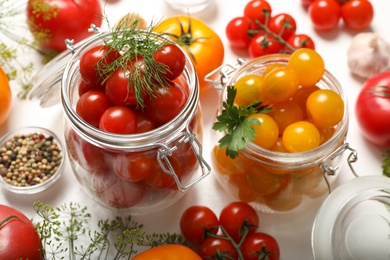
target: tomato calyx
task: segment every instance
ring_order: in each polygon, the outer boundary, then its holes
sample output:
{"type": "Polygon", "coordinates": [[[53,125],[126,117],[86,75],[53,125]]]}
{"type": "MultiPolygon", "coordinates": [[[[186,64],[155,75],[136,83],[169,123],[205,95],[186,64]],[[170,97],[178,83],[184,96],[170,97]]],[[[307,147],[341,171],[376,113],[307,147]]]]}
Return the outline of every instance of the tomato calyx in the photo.
{"type": "Polygon", "coordinates": [[[5,224],[12,219],[16,218],[17,219],[21,220],[22,221],[19,217],[14,215],[11,215],[7,217],[0,222],[0,228],[5,224]]]}
{"type": "Polygon", "coordinates": [[[384,159],[382,164],[383,174],[384,175],[388,177],[390,177],[390,150],[388,150],[385,159],[384,159]]]}
{"type": "Polygon", "coordinates": [[[186,32],[182,23],[179,18],[176,18],[177,21],[180,27],[180,35],[176,35],[171,33],[162,33],[165,35],[171,37],[181,46],[185,47],[185,48],[187,52],[195,63],[197,63],[197,62],[194,55],[191,51],[190,46],[196,42],[203,40],[208,39],[208,37],[202,37],[194,38],[192,32],[191,18],[189,16],[188,19],[188,28],[186,32]]]}
{"type": "Polygon", "coordinates": [[[386,98],[390,98],[390,87],[385,85],[384,86],[378,85],[379,86],[374,86],[367,90],[375,95],[380,96],[386,98]]]}

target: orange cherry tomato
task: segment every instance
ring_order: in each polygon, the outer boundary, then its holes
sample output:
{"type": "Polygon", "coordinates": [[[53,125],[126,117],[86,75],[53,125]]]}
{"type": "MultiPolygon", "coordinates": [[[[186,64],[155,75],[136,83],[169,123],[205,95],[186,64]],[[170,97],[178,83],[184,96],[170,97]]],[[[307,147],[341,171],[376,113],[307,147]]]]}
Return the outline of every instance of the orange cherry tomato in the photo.
{"type": "Polygon", "coordinates": [[[202,258],[190,248],[186,246],[177,244],[168,244],[166,245],[158,246],[147,250],[139,254],[132,258],[132,260],[201,260],[202,258]]]}
{"type": "Polygon", "coordinates": [[[12,98],[11,89],[8,80],[7,76],[1,67],[0,68],[0,125],[3,124],[6,119],[7,119],[11,109],[12,98]]]}
{"type": "Polygon", "coordinates": [[[153,29],[155,32],[167,35],[174,41],[180,45],[189,55],[193,63],[199,79],[201,94],[205,92],[209,83],[204,80],[205,76],[222,65],[224,57],[224,47],[221,39],[215,31],[202,21],[198,19],[184,15],[179,16],[174,16],[163,20],[156,25],[153,29]]]}

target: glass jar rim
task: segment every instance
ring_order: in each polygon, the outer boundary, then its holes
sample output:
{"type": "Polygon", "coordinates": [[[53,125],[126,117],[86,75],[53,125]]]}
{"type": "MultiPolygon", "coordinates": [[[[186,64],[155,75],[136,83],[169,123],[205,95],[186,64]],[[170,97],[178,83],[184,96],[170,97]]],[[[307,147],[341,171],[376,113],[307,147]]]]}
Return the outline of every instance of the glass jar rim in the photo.
{"type": "MultiPolygon", "coordinates": [[[[173,134],[178,133],[184,130],[189,131],[187,127],[197,108],[200,94],[198,79],[196,76],[194,67],[188,55],[184,52],[186,59],[186,63],[184,73],[189,80],[189,95],[186,103],[178,115],[170,121],[160,127],[144,133],[123,135],[124,134],[115,134],[100,130],[86,123],[76,112],[72,106],[72,102],[69,96],[69,89],[70,81],[78,69],[77,63],[82,53],[95,44],[103,43],[103,39],[108,40],[113,33],[105,32],[93,36],[83,44],[78,46],[74,50],[64,69],[61,84],[61,100],[65,114],[68,114],[66,118],[72,126],[75,131],[92,143],[98,146],[103,146],[112,149],[148,149],[160,144],[160,142],[169,142],[169,138],[174,138],[173,134]]],[[[156,37],[156,40],[166,40],[166,37],[149,31],[146,36],[140,37],[156,37]]]]}

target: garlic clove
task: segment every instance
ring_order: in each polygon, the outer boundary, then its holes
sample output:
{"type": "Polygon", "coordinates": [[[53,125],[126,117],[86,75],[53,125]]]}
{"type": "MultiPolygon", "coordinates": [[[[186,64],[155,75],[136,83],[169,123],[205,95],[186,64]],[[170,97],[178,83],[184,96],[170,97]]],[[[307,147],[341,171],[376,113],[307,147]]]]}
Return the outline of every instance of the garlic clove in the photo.
{"type": "Polygon", "coordinates": [[[389,69],[390,55],[390,44],[387,42],[377,34],[373,32],[365,32],[357,34],[353,37],[350,45],[347,52],[347,58],[348,66],[350,70],[353,74],[357,75],[363,78],[369,78],[373,76],[389,69]]]}

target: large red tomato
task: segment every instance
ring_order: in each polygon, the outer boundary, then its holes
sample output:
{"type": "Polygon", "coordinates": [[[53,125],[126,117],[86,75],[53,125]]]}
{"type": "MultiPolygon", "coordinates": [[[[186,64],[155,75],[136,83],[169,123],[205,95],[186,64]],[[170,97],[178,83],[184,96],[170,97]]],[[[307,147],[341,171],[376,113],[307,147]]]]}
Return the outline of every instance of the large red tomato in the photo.
{"type": "Polygon", "coordinates": [[[77,42],[92,34],[88,29],[92,23],[93,24],[100,27],[102,23],[102,8],[99,0],[29,0],[27,6],[27,19],[29,23],[29,27],[34,36],[43,48],[52,49],[58,51],[62,51],[66,49],[65,40],[68,39],[73,40],[77,42]]]}
{"type": "Polygon", "coordinates": [[[365,82],[356,102],[356,109],[355,111],[357,120],[362,133],[365,138],[374,143],[381,146],[390,147],[390,125],[389,121],[390,115],[390,70],[379,74],[369,79],[365,82]]]}
{"type": "Polygon", "coordinates": [[[39,260],[43,260],[44,258],[41,252],[42,249],[39,236],[36,232],[34,225],[23,213],[9,206],[4,205],[0,205],[0,259],[20,259],[39,260]]]}

